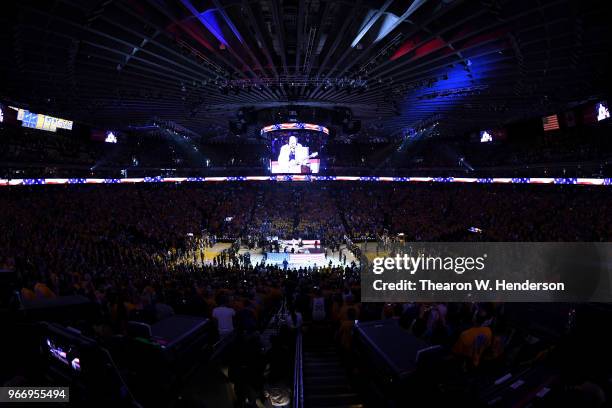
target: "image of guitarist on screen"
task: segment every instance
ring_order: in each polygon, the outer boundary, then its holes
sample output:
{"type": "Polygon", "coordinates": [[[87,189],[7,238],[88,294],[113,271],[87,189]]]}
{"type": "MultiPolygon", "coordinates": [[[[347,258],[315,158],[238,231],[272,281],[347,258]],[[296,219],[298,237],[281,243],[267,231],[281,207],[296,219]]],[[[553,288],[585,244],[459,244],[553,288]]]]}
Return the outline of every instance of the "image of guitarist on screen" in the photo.
{"type": "Polygon", "coordinates": [[[317,157],[318,153],[316,152],[309,154],[309,148],[300,144],[295,136],[290,136],[288,143],[282,146],[278,158],[278,164],[281,172],[292,173],[310,173],[310,168],[309,159],[312,158],[317,157]]]}

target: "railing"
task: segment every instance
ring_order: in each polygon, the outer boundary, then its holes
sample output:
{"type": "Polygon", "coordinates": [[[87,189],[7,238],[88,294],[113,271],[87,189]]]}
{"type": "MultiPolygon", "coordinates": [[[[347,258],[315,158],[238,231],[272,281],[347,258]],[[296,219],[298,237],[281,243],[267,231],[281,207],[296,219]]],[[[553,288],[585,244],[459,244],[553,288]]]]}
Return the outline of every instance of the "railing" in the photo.
{"type": "Polygon", "coordinates": [[[302,351],[302,334],[298,331],[296,338],[295,353],[294,376],[293,399],[293,408],[304,408],[303,383],[303,369],[302,364],[303,360],[302,351]]]}

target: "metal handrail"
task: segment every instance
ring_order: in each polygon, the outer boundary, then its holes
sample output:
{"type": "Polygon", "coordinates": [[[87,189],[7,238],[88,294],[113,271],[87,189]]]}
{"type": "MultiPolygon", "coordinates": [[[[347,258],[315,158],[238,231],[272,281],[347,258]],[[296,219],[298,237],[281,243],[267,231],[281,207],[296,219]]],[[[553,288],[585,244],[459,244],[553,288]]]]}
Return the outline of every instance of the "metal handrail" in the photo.
{"type": "Polygon", "coordinates": [[[296,338],[295,353],[294,376],[293,399],[293,408],[304,408],[303,382],[303,371],[302,362],[303,358],[302,353],[302,334],[298,331],[296,338]]]}

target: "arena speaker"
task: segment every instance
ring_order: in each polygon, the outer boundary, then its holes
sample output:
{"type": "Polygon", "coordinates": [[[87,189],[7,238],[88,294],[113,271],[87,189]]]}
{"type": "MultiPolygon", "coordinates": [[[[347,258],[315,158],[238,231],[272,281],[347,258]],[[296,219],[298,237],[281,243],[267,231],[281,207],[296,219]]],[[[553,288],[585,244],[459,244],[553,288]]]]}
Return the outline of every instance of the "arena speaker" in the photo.
{"type": "Polygon", "coordinates": [[[332,124],[338,126],[344,126],[348,124],[352,119],[352,114],[351,109],[338,107],[333,110],[332,116],[332,124]]]}
{"type": "Polygon", "coordinates": [[[257,113],[253,107],[244,107],[239,109],[236,115],[237,120],[238,122],[243,124],[248,125],[256,123],[257,119],[257,113]]]}
{"type": "Polygon", "coordinates": [[[361,128],[361,121],[359,120],[351,120],[347,122],[349,123],[344,124],[343,127],[343,132],[349,134],[354,134],[359,132],[361,128]]]}
{"type": "Polygon", "coordinates": [[[241,135],[245,133],[246,129],[246,122],[242,120],[230,120],[229,123],[229,128],[230,132],[234,135],[241,135]]]}

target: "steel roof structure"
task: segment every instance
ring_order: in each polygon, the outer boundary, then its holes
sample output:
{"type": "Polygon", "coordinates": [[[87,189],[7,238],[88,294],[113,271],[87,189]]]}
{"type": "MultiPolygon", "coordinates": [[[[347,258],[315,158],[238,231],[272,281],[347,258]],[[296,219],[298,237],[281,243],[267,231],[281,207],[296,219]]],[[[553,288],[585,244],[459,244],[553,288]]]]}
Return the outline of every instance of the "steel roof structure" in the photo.
{"type": "Polygon", "coordinates": [[[608,94],[610,82],[611,21],[606,0],[411,0],[407,1],[239,0],[12,0],[4,2],[0,26],[1,67],[0,97],[26,104],[33,110],[109,128],[144,125],[156,118],[174,122],[200,135],[222,132],[239,108],[296,105],[350,108],[363,123],[363,131],[390,134],[435,118],[447,132],[456,133],[493,126],[529,116],[549,113],[575,102],[608,94]]]}

